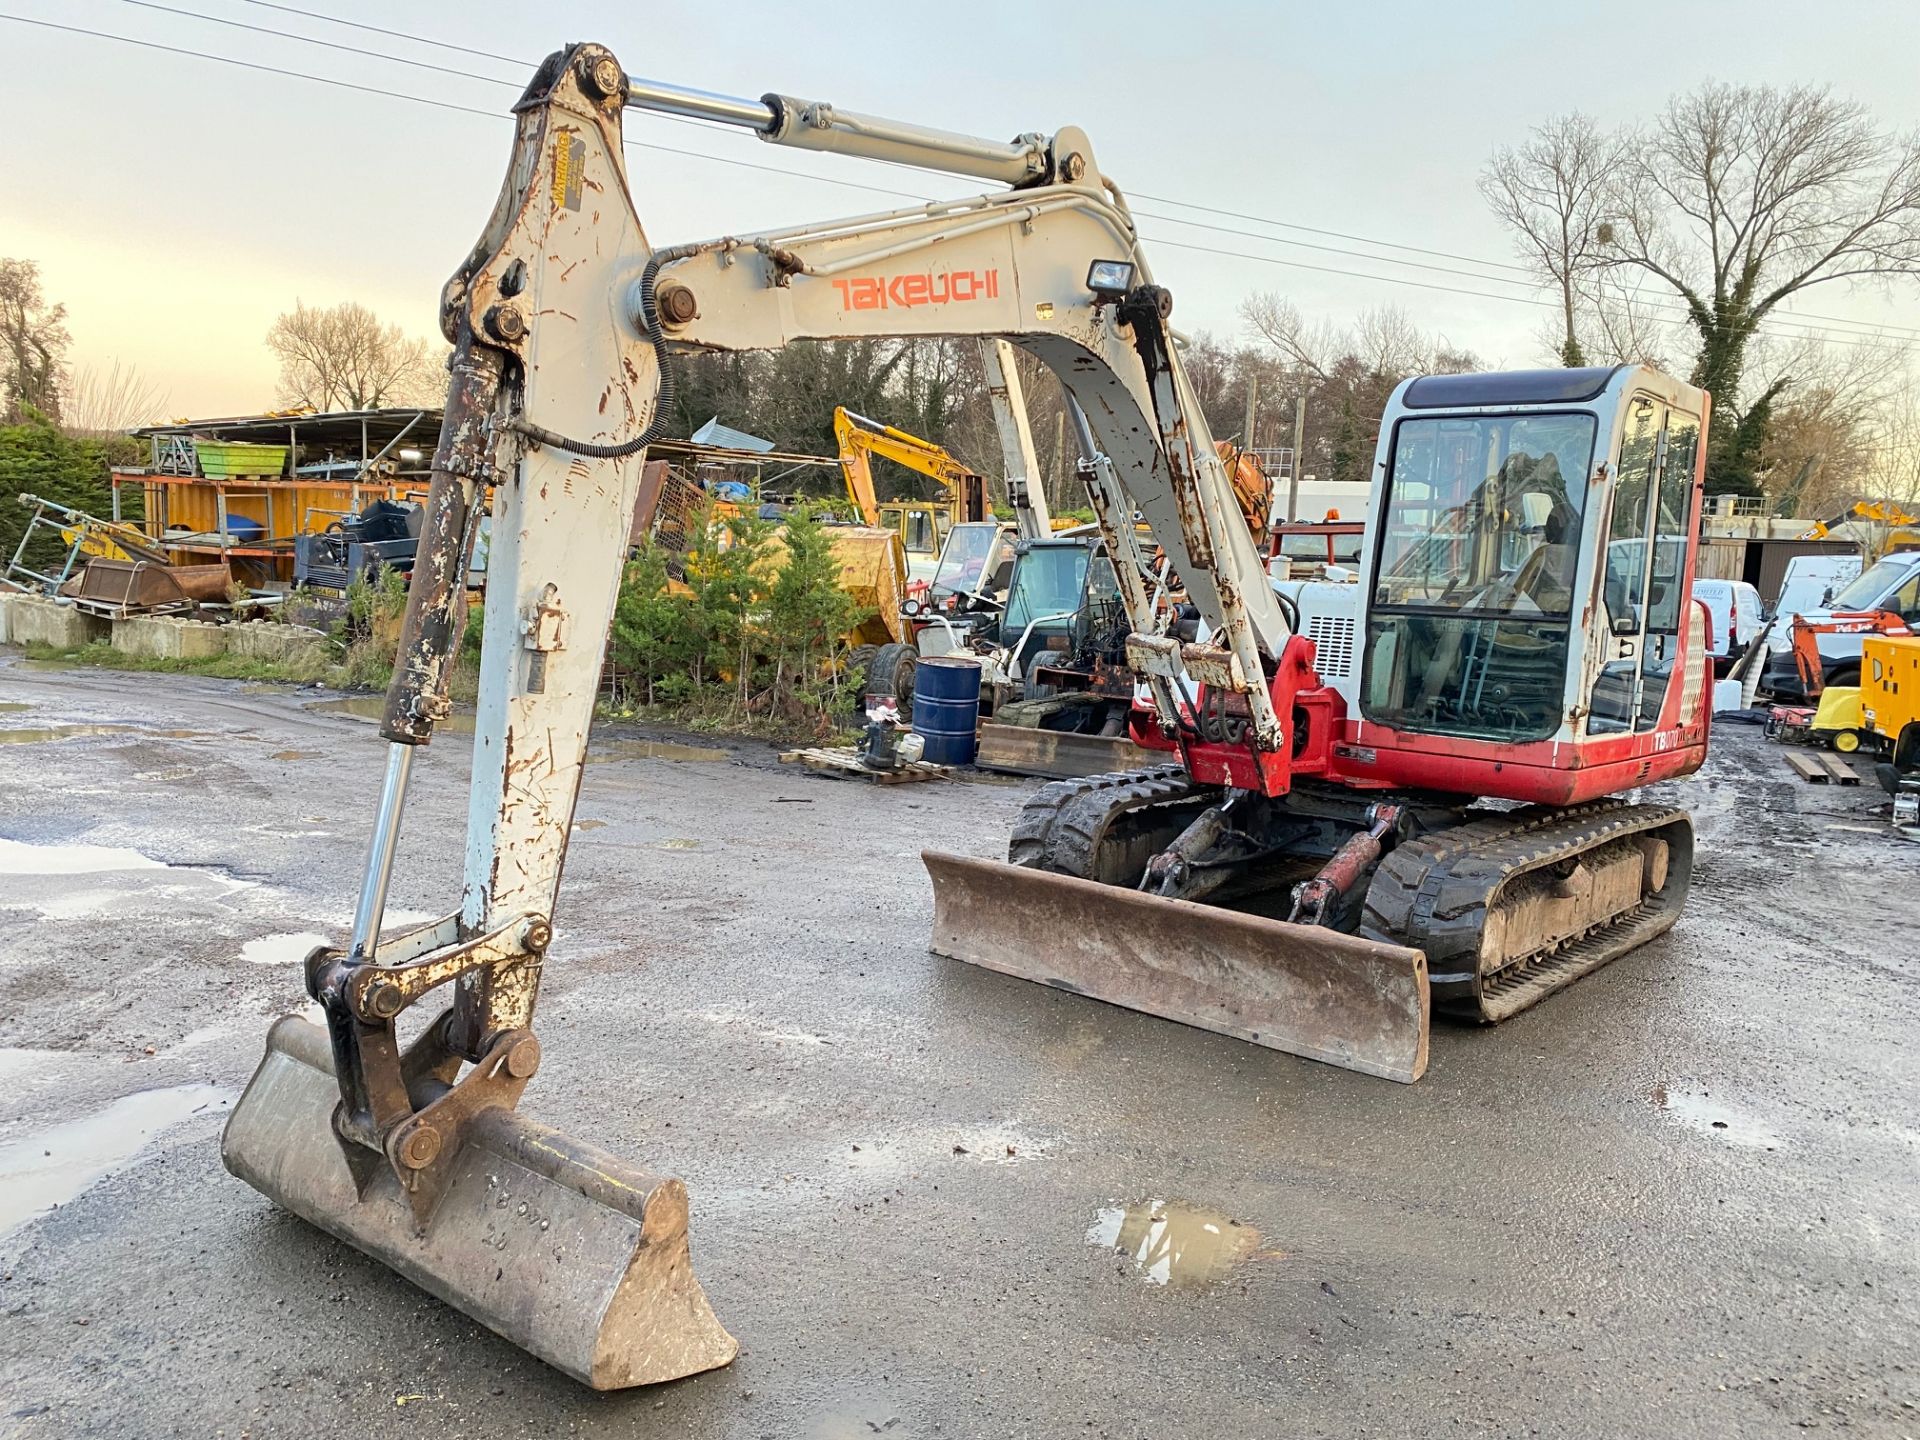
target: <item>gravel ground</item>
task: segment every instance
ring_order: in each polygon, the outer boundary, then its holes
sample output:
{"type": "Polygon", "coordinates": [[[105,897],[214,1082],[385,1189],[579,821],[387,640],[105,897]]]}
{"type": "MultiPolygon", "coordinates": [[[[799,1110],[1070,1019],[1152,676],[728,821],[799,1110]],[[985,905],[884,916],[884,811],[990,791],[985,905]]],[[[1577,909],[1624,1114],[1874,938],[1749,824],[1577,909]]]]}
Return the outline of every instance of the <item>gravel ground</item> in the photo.
{"type": "MultiPolygon", "coordinates": [[[[299,956],[347,926],[383,748],[368,720],[312,707],[325,696],[193,679],[48,670],[0,658],[0,1436],[535,1436],[1287,1436],[1920,1434],[1920,1082],[1913,1017],[1920,990],[1920,853],[1872,815],[1879,791],[1803,785],[1754,731],[1725,728],[1705,772],[1658,795],[1695,809],[1704,850],[1689,911],[1672,933],[1496,1031],[1437,1025],[1428,1077],[1406,1088],[1342,1072],[931,957],[921,846],[998,854],[1025,783],[866,787],[781,768],[765,746],[728,744],[719,760],[656,759],[631,735],[600,736],[582,799],[540,1019],[547,1058],[525,1110],[690,1186],[695,1269],[743,1352],[729,1369],[640,1393],[594,1396],[269,1203],[222,1170],[216,1141],[273,1017],[300,1001],[299,956]],[[1114,1247],[1179,1235],[1184,1271],[1154,1273],[1114,1247]]],[[[393,904],[424,917],[456,904],[466,747],[446,736],[418,766],[393,904]]]]}

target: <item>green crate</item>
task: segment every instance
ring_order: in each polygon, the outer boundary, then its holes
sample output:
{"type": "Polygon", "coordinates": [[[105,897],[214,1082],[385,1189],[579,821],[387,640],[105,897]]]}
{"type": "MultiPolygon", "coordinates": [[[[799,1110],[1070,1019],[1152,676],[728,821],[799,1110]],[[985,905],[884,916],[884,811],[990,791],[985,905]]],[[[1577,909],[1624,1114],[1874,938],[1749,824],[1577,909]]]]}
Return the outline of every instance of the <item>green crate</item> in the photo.
{"type": "Polygon", "coordinates": [[[208,478],[233,478],[278,476],[284,471],[289,447],[251,443],[195,441],[195,449],[201,474],[208,478]]]}

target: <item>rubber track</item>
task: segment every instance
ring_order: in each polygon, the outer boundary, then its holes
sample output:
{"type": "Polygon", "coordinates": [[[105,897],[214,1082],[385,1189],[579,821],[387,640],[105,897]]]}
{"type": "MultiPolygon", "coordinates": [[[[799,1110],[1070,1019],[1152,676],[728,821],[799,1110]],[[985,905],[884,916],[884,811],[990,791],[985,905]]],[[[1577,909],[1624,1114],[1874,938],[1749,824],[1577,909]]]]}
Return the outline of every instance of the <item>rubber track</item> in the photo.
{"type": "Polygon", "coordinates": [[[1178,763],[1136,770],[1054,781],[1042,787],[1025,803],[1014,827],[1008,849],[1009,863],[1091,879],[1100,839],[1113,821],[1121,815],[1143,807],[1204,792],[1213,788],[1195,784],[1178,763]]]}
{"type": "MultiPolygon", "coordinates": [[[[1488,902],[1516,875],[1583,854],[1630,835],[1690,821],[1684,810],[1605,800],[1568,808],[1532,807],[1492,815],[1412,840],[1396,848],[1380,863],[1366,896],[1361,933],[1424,950],[1434,977],[1477,970],[1488,902]]],[[[1685,897],[1684,882],[1678,893],[1657,902],[1652,900],[1569,943],[1510,957],[1478,982],[1479,996],[1436,996],[1436,1007],[1461,1011],[1480,1020],[1502,1020],[1670,927],[1685,897]]],[[[1673,855],[1669,863],[1690,872],[1691,856],[1673,855]]]]}

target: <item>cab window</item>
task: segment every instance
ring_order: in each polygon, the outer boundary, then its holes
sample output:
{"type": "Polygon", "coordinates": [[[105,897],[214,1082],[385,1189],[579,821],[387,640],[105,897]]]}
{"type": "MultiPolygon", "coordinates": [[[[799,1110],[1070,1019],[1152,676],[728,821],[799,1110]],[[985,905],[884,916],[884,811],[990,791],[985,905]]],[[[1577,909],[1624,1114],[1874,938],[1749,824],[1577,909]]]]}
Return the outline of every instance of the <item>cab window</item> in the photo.
{"type": "Polygon", "coordinates": [[[913,553],[932,554],[938,547],[933,518],[928,512],[916,510],[905,512],[903,542],[906,550],[913,553]]]}

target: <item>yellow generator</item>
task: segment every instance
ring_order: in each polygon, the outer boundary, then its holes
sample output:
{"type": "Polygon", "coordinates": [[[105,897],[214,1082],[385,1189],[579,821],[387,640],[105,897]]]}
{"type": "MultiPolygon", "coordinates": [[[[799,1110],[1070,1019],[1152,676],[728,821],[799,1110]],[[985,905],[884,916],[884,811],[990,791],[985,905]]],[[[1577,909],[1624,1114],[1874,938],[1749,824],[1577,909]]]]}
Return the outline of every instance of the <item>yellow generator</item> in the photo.
{"type": "Polygon", "coordinates": [[[1901,774],[1920,773],[1920,636],[1895,637],[1868,635],[1863,637],[1863,659],[1859,694],[1861,725],[1883,740],[1885,748],[1891,752],[1895,770],[1901,774]]]}

